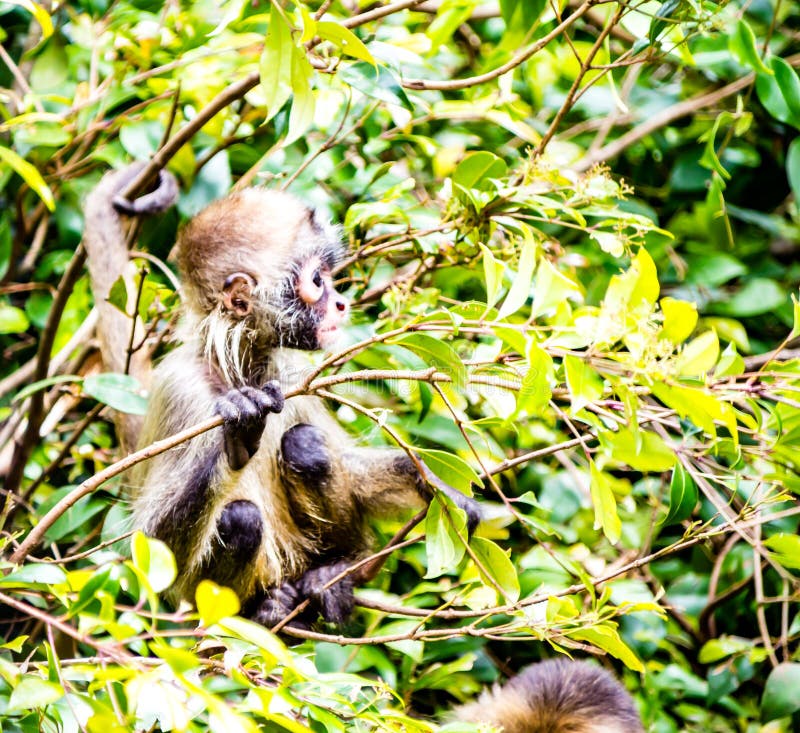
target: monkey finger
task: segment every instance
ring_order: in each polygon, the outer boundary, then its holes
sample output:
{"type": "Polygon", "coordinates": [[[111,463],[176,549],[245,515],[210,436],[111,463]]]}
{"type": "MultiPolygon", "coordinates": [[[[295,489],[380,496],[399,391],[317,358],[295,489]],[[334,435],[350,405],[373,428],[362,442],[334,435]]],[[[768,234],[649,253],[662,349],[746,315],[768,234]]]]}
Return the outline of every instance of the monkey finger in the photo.
{"type": "Polygon", "coordinates": [[[261,408],[246,394],[242,390],[232,389],[218,399],[215,406],[217,414],[221,416],[228,422],[238,422],[251,421],[257,419],[261,416],[261,408]]]}
{"type": "Polygon", "coordinates": [[[284,406],[285,400],[280,384],[277,380],[271,380],[262,386],[262,392],[270,399],[270,404],[269,411],[276,413],[282,412],[284,406]]]}

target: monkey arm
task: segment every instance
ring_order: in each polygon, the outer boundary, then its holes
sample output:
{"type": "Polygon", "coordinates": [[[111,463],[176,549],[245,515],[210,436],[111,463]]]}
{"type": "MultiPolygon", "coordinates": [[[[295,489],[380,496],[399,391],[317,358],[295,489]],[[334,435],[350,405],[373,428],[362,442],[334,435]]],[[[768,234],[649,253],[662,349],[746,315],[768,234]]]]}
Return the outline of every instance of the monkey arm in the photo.
{"type": "Polygon", "coordinates": [[[466,512],[469,532],[473,531],[480,520],[480,510],[477,502],[439,479],[420,461],[425,473],[421,475],[417,465],[405,451],[395,449],[363,448],[351,448],[341,455],[344,472],[351,482],[355,493],[368,509],[379,512],[399,506],[420,505],[420,499],[428,503],[432,497],[431,486],[445,495],[459,508],[466,512]]]}
{"type": "Polygon", "coordinates": [[[214,411],[224,419],[223,432],[225,453],[232,470],[240,470],[248,463],[258,449],[265,426],[268,413],[280,413],[284,405],[284,399],[278,381],[272,380],[259,389],[247,386],[230,390],[216,400],[214,411]]]}

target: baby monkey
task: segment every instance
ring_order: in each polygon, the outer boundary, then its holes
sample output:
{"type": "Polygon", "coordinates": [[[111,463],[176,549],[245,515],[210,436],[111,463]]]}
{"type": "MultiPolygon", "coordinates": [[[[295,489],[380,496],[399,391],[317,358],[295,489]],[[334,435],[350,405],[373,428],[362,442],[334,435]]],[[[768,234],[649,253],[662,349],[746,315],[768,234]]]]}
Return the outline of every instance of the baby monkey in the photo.
{"type": "MultiPolygon", "coordinates": [[[[149,407],[138,443],[142,447],[216,415],[223,417],[222,430],[213,430],[135,467],[131,480],[134,527],[164,541],[175,554],[179,570],[174,596],[192,598],[197,582],[206,578],[234,589],[242,600],[244,613],[271,627],[305,599],[311,601],[307,613],[291,623],[308,624],[320,613],[327,622],[342,623],[353,609],[353,582],[347,578],[324,590],[324,585],[372,548],[368,517],[419,505],[431,498],[431,482],[467,513],[470,530],[480,519],[476,503],[458,491],[420,473],[414,461],[401,449],[357,447],[317,396],[301,396],[284,401],[283,390],[298,382],[306,361],[300,352],[330,347],[348,314],[349,304],[333,287],[332,269],[345,252],[337,231],[292,195],[253,187],[211,204],[179,232],[177,258],[183,287],[182,343],[163,359],[153,372],[149,407]]],[[[120,213],[141,213],[106,184],[107,196],[93,198],[93,211],[87,211],[87,239],[94,222],[104,222],[120,213]]]]}

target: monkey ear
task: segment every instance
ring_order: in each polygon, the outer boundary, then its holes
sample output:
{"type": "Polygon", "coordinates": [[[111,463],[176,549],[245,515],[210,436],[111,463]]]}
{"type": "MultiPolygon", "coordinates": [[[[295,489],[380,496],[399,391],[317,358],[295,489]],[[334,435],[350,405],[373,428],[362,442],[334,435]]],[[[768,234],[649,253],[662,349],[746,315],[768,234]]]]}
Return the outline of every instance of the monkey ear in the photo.
{"type": "Polygon", "coordinates": [[[223,307],[233,315],[239,318],[243,318],[252,312],[252,306],[253,292],[256,286],[256,281],[251,275],[241,272],[237,272],[228,276],[223,284],[222,299],[223,307]]]}

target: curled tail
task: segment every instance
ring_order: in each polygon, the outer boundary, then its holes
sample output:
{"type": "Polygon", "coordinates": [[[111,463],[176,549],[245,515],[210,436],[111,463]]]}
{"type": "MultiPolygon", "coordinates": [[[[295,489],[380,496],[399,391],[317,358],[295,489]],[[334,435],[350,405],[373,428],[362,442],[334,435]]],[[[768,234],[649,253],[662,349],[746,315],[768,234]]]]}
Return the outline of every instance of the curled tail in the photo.
{"type": "MultiPolygon", "coordinates": [[[[87,254],[88,268],[98,316],[97,333],[104,367],[107,371],[121,373],[125,371],[132,329],[135,344],[140,342],[143,334],[142,323],[131,319],[107,301],[112,286],[121,275],[130,278],[133,273],[129,263],[127,241],[127,216],[160,213],[173,205],[177,197],[178,189],[174,177],[165,171],[160,172],[156,190],[130,202],[120,196],[144,167],[144,163],[136,163],[123,170],[107,173],[86,199],[83,244],[87,254]]],[[[132,449],[136,444],[142,420],[137,416],[117,412],[115,420],[120,441],[125,450],[132,449]]],[[[150,368],[149,356],[140,350],[132,355],[128,371],[144,385],[148,383],[150,368]]],[[[130,286],[127,291],[131,294],[135,291],[130,286]]],[[[130,301],[128,310],[133,309],[130,301]]]]}
{"type": "Polygon", "coordinates": [[[643,733],[644,729],[632,698],[619,681],[602,668],[587,662],[555,659],[531,665],[510,680],[505,685],[486,692],[475,702],[456,709],[455,715],[458,720],[490,724],[502,729],[503,733],[643,733]]]}

